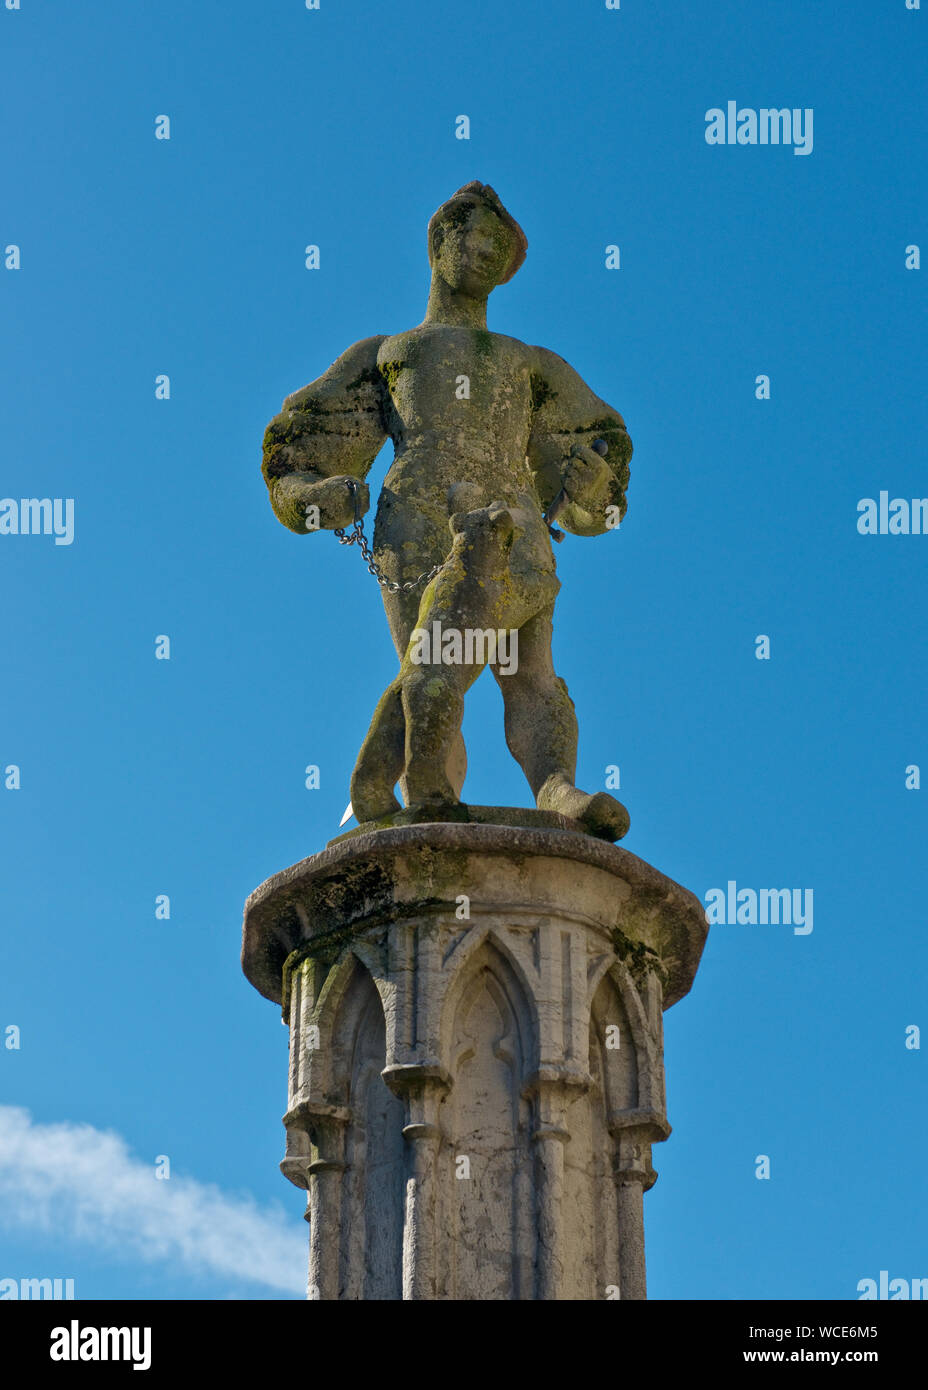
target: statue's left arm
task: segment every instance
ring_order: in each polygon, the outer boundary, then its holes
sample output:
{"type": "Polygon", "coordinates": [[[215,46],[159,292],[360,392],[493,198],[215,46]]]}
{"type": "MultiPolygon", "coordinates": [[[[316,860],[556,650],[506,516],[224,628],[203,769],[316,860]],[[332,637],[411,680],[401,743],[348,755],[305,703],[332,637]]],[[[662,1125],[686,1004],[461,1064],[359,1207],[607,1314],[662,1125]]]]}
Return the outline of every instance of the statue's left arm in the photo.
{"type": "Polygon", "coordinates": [[[547,509],[563,487],[569,501],[558,513],[558,525],[575,534],[585,536],[601,535],[624,517],[627,506],[625,492],[628,482],[632,446],[622,415],[597,396],[566,361],[546,349],[533,348],[531,366],[533,421],[528,447],[528,457],[542,505],[547,509]],[[602,438],[609,447],[605,457],[592,449],[593,442],[602,438]]]}

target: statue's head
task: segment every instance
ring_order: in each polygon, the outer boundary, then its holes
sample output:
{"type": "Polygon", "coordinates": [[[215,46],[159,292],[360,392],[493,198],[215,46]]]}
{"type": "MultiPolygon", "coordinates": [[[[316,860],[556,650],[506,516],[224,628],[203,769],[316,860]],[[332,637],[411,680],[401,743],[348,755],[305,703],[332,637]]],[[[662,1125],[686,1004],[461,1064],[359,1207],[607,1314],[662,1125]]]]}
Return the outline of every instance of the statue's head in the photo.
{"type": "Polygon", "coordinates": [[[453,289],[475,297],[486,295],[496,286],[511,279],[526,258],[527,240],[521,227],[507,211],[491,186],[474,181],[463,186],[433,214],[428,226],[429,261],[434,274],[438,275],[453,289]]]}

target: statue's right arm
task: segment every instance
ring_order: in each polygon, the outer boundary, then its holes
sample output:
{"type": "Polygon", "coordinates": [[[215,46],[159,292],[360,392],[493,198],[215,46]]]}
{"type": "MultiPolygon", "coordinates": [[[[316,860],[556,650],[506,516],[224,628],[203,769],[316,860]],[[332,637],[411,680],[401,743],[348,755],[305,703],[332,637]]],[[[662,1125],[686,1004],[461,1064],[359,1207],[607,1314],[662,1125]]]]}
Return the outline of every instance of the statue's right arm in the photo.
{"type": "Polygon", "coordinates": [[[286,398],[281,411],[269,424],[264,434],[262,471],[276,517],[292,531],[307,534],[307,506],[319,506],[319,528],[326,529],[349,526],[354,516],[354,502],[347,481],[357,478],[362,512],[370,505],[364,478],[386,438],[386,385],[377,368],[377,355],[383,336],[367,338],[349,348],[319,379],[286,398]]]}

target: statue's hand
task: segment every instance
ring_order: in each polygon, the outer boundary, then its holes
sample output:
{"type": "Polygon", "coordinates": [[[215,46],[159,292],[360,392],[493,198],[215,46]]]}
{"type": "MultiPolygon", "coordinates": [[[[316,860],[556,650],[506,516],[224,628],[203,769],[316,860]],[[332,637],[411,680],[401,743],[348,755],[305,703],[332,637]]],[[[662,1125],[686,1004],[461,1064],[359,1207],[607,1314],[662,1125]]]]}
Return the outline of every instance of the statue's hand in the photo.
{"type": "Polygon", "coordinates": [[[575,443],[571,450],[571,454],[562,472],[562,485],[564,493],[569,501],[589,512],[594,513],[608,501],[613,472],[602,456],[590,447],[575,443]]]}
{"type": "Polygon", "coordinates": [[[298,534],[349,527],[355,519],[355,497],[358,504],[358,516],[363,515],[369,508],[369,490],[361,480],[347,475],[325,478],[295,472],[271,481],[272,504],[279,521],[298,534]]]}
{"type": "Polygon", "coordinates": [[[339,475],[313,483],[310,490],[312,495],[307,494],[307,504],[319,507],[319,526],[324,529],[346,528],[368,511],[370,504],[369,488],[362,480],[346,475],[339,475]]]}

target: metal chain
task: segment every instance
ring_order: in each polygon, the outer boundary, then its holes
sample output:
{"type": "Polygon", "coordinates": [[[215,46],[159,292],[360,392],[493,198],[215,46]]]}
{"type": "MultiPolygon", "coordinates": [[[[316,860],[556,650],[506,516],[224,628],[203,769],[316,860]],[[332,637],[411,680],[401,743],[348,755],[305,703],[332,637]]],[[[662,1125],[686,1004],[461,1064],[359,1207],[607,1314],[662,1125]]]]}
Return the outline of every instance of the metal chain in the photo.
{"type": "Polygon", "coordinates": [[[448,557],[428,571],[421,573],[413,580],[403,583],[388,579],[378,565],[368,544],[360,511],[360,498],[357,483],[348,484],[354,500],[355,517],[351,535],[347,535],[344,528],[334,528],[334,534],[341,545],[358,545],[369,570],[381,587],[391,592],[409,592],[428,582],[437,575],[447,562],[448,557]]]}
{"type": "Polygon", "coordinates": [[[388,579],[378,565],[368,545],[362,521],[358,520],[353,523],[352,534],[347,536],[343,528],[335,528],[334,533],[340,544],[345,545],[358,544],[368,569],[381,587],[391,592],[409,592],[433,579],[444,566],[446,560],[435,565],[428,571],[422,573],[413,580],[402,583],[388,579]]]}
{"type": "MultiPolygon", "coordinates": [[[[334,534],[341,545],[358,545],[369,570],[381,587],[391,592],[409,592],[427,583],[438,574],[450,557],[417,576],[414,580],[403,583],[390,580],[386,577],[374,558],[367,541],[360,509],[360,493],[358,483],[353,480],[347,483],[354,505],[354,519],[351,535],[347,535],[344,528],[334,528],[334,534]]],[[[543,514],[543,519],[553,540],[562,542],[565,534],[553,525],[554,519],[568,501],[566,492],[561,488],[555,499],[543,514]]],[[[602,457],[609,453],[606,440],[596,439],[591,448],[602,457]]]]}

